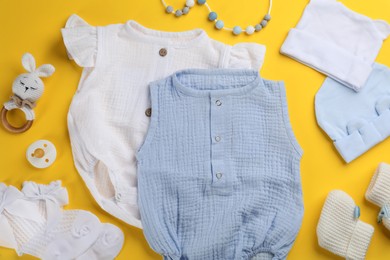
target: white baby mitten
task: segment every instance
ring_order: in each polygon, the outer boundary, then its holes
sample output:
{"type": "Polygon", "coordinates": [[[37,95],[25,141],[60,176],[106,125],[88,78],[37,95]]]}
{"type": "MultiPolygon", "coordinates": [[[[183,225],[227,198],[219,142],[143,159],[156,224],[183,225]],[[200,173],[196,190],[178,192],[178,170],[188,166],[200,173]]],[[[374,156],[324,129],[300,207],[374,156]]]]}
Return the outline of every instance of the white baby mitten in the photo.
{"type": "Polygon", "coordinates": [[[356,206],[352,198],[344,192],[339,190],[335,190],[330,192],[324,204],[317,228],[317,235],[319,244],[322,248],[326,249],[335,254],[348,259],[364,259],[372,237],[374,230],[372,226],[359,220],[360,210],[358,206],[356,206]]]}
{"type": "Polygon", "coordinates": [[[378,223],[383,222],[386,228],[390,230],[390,165],[383,163],[381,163],[377,169],[373,177],[372,178],[368,188],[365,195],[366,199],[380,207],[381,209],[378,215],[378,223]]]}

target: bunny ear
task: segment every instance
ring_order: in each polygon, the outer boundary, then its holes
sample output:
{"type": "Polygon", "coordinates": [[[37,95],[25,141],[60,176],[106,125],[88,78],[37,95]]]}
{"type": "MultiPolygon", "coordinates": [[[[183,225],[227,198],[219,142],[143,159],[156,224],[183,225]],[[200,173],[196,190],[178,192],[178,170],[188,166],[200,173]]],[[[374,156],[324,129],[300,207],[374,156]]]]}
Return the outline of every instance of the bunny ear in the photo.
{"type": "Polygon", "coordinates": [[[35,70],[36,66],[35,60],[33,56],[29,53],[25,53],[22,58],[22,64],[25,69],[29,72],[33,72],[35,70]]]}
{"type": "Polygon", "coordinates": [[[55,70],[54,66],[53,66],[49,64],[45,64],[41,66],[36,70],[37,75],[40,77],[48,77],[52,75],[55,71],[55,70]]]}

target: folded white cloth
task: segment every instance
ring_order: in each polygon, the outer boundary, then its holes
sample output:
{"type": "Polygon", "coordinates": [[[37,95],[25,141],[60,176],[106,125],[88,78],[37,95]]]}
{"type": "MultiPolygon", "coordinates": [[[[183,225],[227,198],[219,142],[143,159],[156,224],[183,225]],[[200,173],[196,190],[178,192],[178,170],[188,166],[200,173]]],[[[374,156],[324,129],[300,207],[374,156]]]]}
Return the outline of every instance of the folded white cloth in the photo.
{"type": "Polygon", "coordinates": [[[352,198],[344,192],[339,190],[335,190],[330,192],[324,204],[317,228],[317,234],[319,245],[323,248],[335,254],[348,259],[364,259],[372,237],[374,230],[372,226],[359,220],[360,210],[355,204],[352,198]]]}
{"type": "Polygon", "coordinates": [[[390,164],[381,163],[372,178],[368,188],[365,195],[366,199],[380,207],[381,209],[378,215],[378,223],[383,223],[386,228],[390,230],[390,164]]]}
{"type": "Polygon", "coordinates": [[[358,91],[363,87],[371,72],[371,67],[377,56],[381,48],[383,41],[390,35],[390,27],[388,23],[382,20],[374,20],[350,10],[341,3],[335,0],[311,0],[304,11],[303,15],[296,28],[291,29],[286,40],[281,48],[281,53],[290,57],[323,73],[346,86],[358,91]]]}

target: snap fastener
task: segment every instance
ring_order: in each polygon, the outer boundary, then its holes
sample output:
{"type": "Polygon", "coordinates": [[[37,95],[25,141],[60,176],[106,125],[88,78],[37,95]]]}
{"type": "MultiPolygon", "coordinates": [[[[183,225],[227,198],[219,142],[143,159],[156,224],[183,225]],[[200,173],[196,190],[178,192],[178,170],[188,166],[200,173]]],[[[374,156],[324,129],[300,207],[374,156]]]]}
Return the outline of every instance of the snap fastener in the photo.
{"type": "Polygon", "coordinates": [[[146,108],[145,114],[147,117],[151,117],[152,111],[151,107],[150,109],[149,107],[147,110],[146,108]]]}
{"type": "Polygon", "coordinates": [[[222,175],[224,175],[220,172],[216,173],[217,180],[218,179],[222,178],[222,175]]]}
{"type": "Polygon", "coordinates": [[[220,142],[221,141],[221,137],[220,136],[216,136],[215,139],[216,142],[220,142]]]}
{"type": "Polygon", "coordinates": [[[221,106],[222,104],[223,103],[219,100],[215,100],[217,101],[215,102],[217,106],[221,106]]]}
{"type": "Polygon", "coordinates": [[[117,193],[115,196],[116,200],[120,201],[122,197],[122,194],[121,193],[117,193]]]}
{"type": "Polygon", "coordinates": [[[161,48],[159,52],[159,54],[161,57],[165,57],[167,54],[167,49],[163,48],[161,48]]]}

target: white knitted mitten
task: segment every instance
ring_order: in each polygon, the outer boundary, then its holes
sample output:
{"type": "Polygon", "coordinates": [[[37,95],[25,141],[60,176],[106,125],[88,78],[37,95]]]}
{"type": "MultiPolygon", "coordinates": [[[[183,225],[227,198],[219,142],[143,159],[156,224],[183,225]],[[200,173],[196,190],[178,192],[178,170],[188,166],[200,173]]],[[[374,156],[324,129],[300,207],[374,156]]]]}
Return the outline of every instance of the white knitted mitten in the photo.
{"type": "Polygon", "coordinates": [[[329,193],[324,205],[317,228],[317,233],[319,245],[323,248],[335,254],[348,259],[364,259],[372,237],[374,230],[372,226],[359,220],[360,210],[358,206],[356,206],[352,198],[344,192],[339,190],[334,190],[329,193]]]}
{"type": "Polygon", "coordinates": [[[365,195],[366,199],[382,208],[381,209],[378,215],[378,223],[383,223],[386,228],[390,230],[390,165],[383,163],[381,163],[377,169],[373,177],[372,178],[368,188],[365,195]]]}

